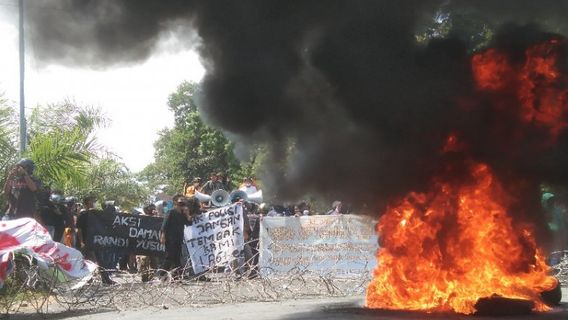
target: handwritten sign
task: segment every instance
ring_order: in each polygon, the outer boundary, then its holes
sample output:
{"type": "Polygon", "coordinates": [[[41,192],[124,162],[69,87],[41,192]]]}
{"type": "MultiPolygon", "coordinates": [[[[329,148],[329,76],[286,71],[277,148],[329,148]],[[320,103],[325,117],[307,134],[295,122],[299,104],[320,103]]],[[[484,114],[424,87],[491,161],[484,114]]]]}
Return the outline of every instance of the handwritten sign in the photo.
{"type": "Polygon", "coordinates": [[[110,249],[123,253],[154,256],[161,256],[165,254],[165,246],[160,243],[159,238],[160,230],[162,223],[162,218],[138,215],[116,214],[104,213],[101,211],[94,210],[89,212],[87,230],[88,241],[92,248],[97,249],[110,249]]]}
{"type": "Polygon", "coordinates": [[[214,209],[194,217],[192,225],[185,228],[184,233],[185,240],[190,256],[193,268],[196,273],[201,273],[213,267],[226,266],[233,261],[241,256],[244,244],[243,231],[244,220],[243,219],[243,209],[241,204],[234,204],[229,206],[214,209]]]}
{"type": "Polygon", "coordinates": [[[352,276],[370,272],[376,264],[375,254],[378,247],[377,237],[374,230],[375,222],[371,217],[356,215],[338,215],[334,216],[271,217],[266,217],[261,221],[260,232],[260,268],[262,276],[266,276],[276,273],[285,273],[293,268],[298,267],[323,274],[332,272],[335,276],[352,276]]]}

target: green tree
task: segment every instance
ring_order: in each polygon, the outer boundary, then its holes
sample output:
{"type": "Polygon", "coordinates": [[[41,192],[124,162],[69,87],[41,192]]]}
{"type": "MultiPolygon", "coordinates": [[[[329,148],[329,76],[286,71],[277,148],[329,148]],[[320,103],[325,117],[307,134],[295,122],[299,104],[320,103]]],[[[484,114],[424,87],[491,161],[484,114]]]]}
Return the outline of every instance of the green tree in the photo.
{"type": "Polygon", "coordinates": [[[168,185],[166,192],[171,193],[182,191],[183,184],[188,178],[195,177],[207,178],[212,171],[223,171],[232,176],[237,175],[241,169],[240,164],[233,152],[234,145],[224,136],[222,132],[205,124],[202,119],[195,101],[195,97],[199,91],[199,85],[193,82],[183,82],[169,98],[168,105],[174,114],[174,127],[170,129],[164,129],[159,134],[159,138],[155,143],[155,162],[144,169],[140,174],[140,178],[147,181],[152,181],[151,185],[154,187],[158,185],[168,185]]]}
{"type": "Polygon", "coordinates": [[[150,193],[148,187],[137,181],[126,165],[111,155],[105,156],[94,160],[88,168],[84,178],[89,182],[86,186],[81,187],[75,186],[67,190],[67,192],[81,198],[88,195],[96,198],[99,203],[106,201],[116,201],[122,210],[129,212],[134,208],[139,206],[143,203],[149,201],[149,197],[150,193]]]}
{"type": "Polygon", "coordinates": [[[56,130],[49,132],[36,134],[30,142],[29,148],[26,154],[36,163],[36,170],[35,174],[45,183],[51,185],[52,189],[66,190],[70,186],[86,186],[86,174],[91,161],[95,156],[93,146],[95,142],[83,134],[80,129],[77,128],[69,131],[61,130],[56,130]]]}

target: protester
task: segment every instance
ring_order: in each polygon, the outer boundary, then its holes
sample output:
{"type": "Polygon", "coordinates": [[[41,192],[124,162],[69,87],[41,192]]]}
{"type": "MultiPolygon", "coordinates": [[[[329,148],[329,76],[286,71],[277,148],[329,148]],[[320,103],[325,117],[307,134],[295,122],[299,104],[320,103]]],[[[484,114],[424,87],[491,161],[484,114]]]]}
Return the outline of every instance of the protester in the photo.
{"type": "Polygon", "coordinates": [[[116,264],[113,256],[113,252],[109,250],[94,250],[91,246],[88,236],[88,223],[90,215],[101,214],[105,214],[94,210],[94,198],[90,197],[85,197],[83,200],[83,208],[80,212],[76,226],[78,230],[77,235],[78,244],[82,253],[87,259],[94,260],[99,265],[101,278],[103,284],[112,285],[117,283],[111,279],[109,270],[115,268],[116,264]]]}
{"type": "Polygon", "coordinates": [[[253,203],[247,203],[248,211],[247,218],[248,216],[248,222],[250,226],[250,237],[248,243],[251,250],[252,259],[249,259],[248,262],[250,270],[249,278],[254,278],[258,276],[259,247],[260,222],[261,218],[261,206],[253,203]]]}
{"type": "Polygon", "coordinates": [[[168,212],[173,208],[173,204],[171,200],[159,200],[154,203],[156,208],[157,216],[160,217],[167,217],[168,212]]]}
{"type": "Polygon", "coordinates": [[[277,207],[276,206],[272,206],[268,211],[266,215],[266,216],[270,217],[279,216],[283,216],[282,212],[277,211],[277,207]]]}
{"type": "Polygon", "coordinates": [[[249,195],[255,193],[258,191],[255,185],[253,185],[253,182],[251,178],[249,177],[245,177],[243,180],[243,182],[239,189],[240,190],[246,192],[248,196],[249,195]]]}
{"type": "Polygon", "coordinates": [[[332,204],[332,208],[325,214],[330,215],[339,215],[343,213],[341,211],[342,207],[342,202],[340,201],[334,201],[332,204]]]}
{"type": "Polygon", "coordinates": [[[293,210],[294,214],[295,217],[299,217],[299,216],[303,215],[302,211],[298,205],[295,205],[293,210]]]}
{"type": "Polygon", "coordinates": [[[217,190],[222,189],[224,190],[224,187],[221,181],[219,181],[219,177],[217,173],[211,173],[210,178],[201,188],[199,191],[202,193],[210,195],[213,192],[217,190]]]}
{"type": "MultiPolygon", "coordinates": [[[[545,216],[549,230],[552,237],[550,245],[550,251],[553,252],[560,252],[558,251],[568,250],[568,210],[562,201],[554,194],[548,192],[543,194],[541,199],[543,208],[545,213],[545,216]]],[[[550,265],[555,265],[560,263],[560,255],[550,256],[550,265]]]]}
{"type": "Polygon", "coordinates": [[[3,219],[15,219],[25,217],[35,218],[34,219],[41,223],[41,218],[39,214],[36,196],[38,190],[41,190],[42,186],[41,182],[36,177],[32,176],[35,169],[35,165],[33,161],[29,159],[21,159],[10,172],[5,182],[3,190],[9,204],[8,209],[3,219]]]}
{"type": "Polygon", "coordinates": [[[233,184],[229,176],[224,174],[223,172],[218,172],[217,175],[217,179],[220,183],[221,184],[221,188],[219,188],[229,192],[233,190],[233,184]]]}
{"type": "MultiPolygon", "coordinates": [[[[160,242],[165,245],[166,253],[166,257],[161,269],[169,271],[174,271],[177,273],[182,265],[181,261],[183,240],[184,238],[184,228],[192,223],[191,213],[195,211],[199,212],[199,204],[197,198],[190,198],[191,202],[191,212],[187,205],[188,205],[188,200],[182,194],[176,194],[173,198],[173,208],[169,213],[162,227],[160,235],[160,242]],[[194,205],[194,204],[198,205],[197,210],[194,205]]],[[[179,273],[174,276],[179,276],[179,273]]]]}
{"type": "MultiPolygon", "coordinates": [[[[136,255],[136,264],[138,269],[138,273],[139,273],[143,282],[147,282],[153,279],[153,272],[158,268],[159,264],[159,257],[154,256],[150,256],[136,255]]],[[[148,216],[155,217],[157,214],[154,204],[148,204],[143,207],[143,211],[142,216],[148,216]]]]}
{"type": "Polygon", "coordinates": [[[243,214],[242,212],[243,222],[243,233],[244,243],[243,250],[242,254],[244,259],[244,264],[242,270],[238,264],[239,261],[236,258],[231,264],[231,268],[237,272],[238,277],[242,276],[248,271],[248,278],[254,278],[258,276],[258,273],[255,267],[254,260],[253,251],[249,242],[251,241],[251,234],[253,230],[249,221],[249,214],[252,208],[253,208],[253,204],[249,204],[237,193],[230,199],[231,203],[235,203],[239,202],[242,204],[243,214]]]}
{"type": "Polygon", "coordinates": [[[87,247],[88,242],[87,237],[88,218],[88,214],[94,209],[94,199],[91,197],[85,197],[83,200],[83,207],[79,213],[76,225],[77,227],[77,237],[78,249],[82,250],[87,247]]]}
{"type": "Polygon", "coordinates": [[[189,185],[184,188],[184,193],[185,197],[191,197],[195,195],[195,192],[199,190],[201,182],[201,178],[196,177],[194,178],[193,179],[191,185],[189,185]]]}
{"type": "Polygon", "coordinates": [[[51,238],[55,240],[55,234],[56,224],[58,224],[58,219],[55,206],[51,199],[51,190],[48,186],[41,190],[37,190],[36,197],[38,204],[38,208],[39,214],[41,218],[41,223],[43,227],[47,230],[51,238]]]}
{"type": "Polygon", "coordinates": [[[68,212],[70,220],[65,229],[63,239],[63,243],[68,246],[74,247],[76,242],[76,228],[75,228],[77,221],[78,215],[80,211],[80,203],[78,203],[76,198],[72,196],[66,197],[64,202],[68,212]]]}
{"type": "Polygon", "coordinates": [[[72,227],[71,217],[70,216],[66,206],[64,204],[64,197],[58,192],[53,192],[50,198],[49,210],[53,211],[54,223],[54,232],[53,239],[58,242],[62,242],[63,238],[64,231],[66,227],[72,227]]]}

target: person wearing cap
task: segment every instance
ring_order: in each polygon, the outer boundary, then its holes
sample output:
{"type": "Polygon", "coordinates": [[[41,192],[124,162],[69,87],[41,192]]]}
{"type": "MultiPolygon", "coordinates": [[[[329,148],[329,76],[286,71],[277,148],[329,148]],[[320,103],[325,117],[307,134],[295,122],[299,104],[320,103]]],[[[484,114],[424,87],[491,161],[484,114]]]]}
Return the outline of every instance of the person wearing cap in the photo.
{"type": "Polygon", "coordinates": [[[192,197],[196,194],[194,193],[199,190],[201,182],[201,178],[196,177],[194,178],[193,179],[191,185],[189,185],[184,188],[184,195],[187,197],[192,197]]]}
{"type": "Polygon", "coordinates": [[[9,205],[8,210],[5,214],[4,219],[16,219],[24,217],[29,217],[41,222],[41,218],[39,214],[36,196],[37,192],[43,187],[41,183],[36,177],[32,176],[35,169],[35,165],[33,161],[29,159],[21,159],[10,172],[5,182],[3,190],[9,205]]]}

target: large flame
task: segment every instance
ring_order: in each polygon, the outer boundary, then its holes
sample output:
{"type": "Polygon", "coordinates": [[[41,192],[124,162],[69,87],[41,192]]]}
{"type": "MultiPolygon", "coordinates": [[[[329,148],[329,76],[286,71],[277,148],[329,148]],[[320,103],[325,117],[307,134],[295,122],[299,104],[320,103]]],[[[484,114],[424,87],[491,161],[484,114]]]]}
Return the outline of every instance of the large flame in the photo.
{"type": "MultiPolygon", "coordinates": [[[[423,193],[411,192],[401,200],[388,207],[377,226],[381,246],[377,254],[378,264],[367,290],[367,306],[373,308],[436,311],[453,311],[466,314],[475,313],[475,305],[479,299],[493,296],[534,301],[536,311],[545,311],[550,308],[541,300],[540,294],[557,286],[556,278],[548,276],[548,269],[541,249],[537,246],[532,226],[512,219],[514,198],[507,193],[488,165],[471,160],[451,165],[466,169],[459,177],[447,173],[433,179],[430,191],[423,193]]],[[[568,77],[559,67],[558,59],[567,47],[562,39],[553,39],[528,47],[521,56],[505,49],[490,49],[472,56],[472,74],[485,111],[497,113],[488,126],[500,125],[500,119],[506,119],[512,132],[489,131],[508,135],[500,140],[513,139],[523,145],[524,139],[536,132],[549,138],[543,144],[542,148],[553,146],[562,132],[568,125],[568,77]]],[[[444,153],[456,152],[466,156],[468,152],[467,141],[461,141],[452,133],[443,149],[444,153]]]]}
{"type": "Polygon", "coordinates": [[[466,314],[473,314],[475,304],[479,298],[495,295],[510,298],[534,300],[536,310],[545,312],[549,308],[542,302],[539,294],[554,287],[557,280],[547,275],[548,268],[541,252],[536,245],[531,228],[526,225],[515,225],[506,211],[510,200],[486,164],[472,163],[468,181],[464,183],[448,182],[438,179],[433,183],[433,189],[428,193],[411,193],[395,206],[388,208],[377,224],[381,247],[378,252],[378,265],[374,272],[374,277],[367,289],[367,306],[373,308],[436,311],[453,311],[466,314]]]}

